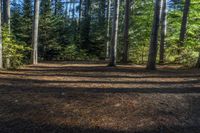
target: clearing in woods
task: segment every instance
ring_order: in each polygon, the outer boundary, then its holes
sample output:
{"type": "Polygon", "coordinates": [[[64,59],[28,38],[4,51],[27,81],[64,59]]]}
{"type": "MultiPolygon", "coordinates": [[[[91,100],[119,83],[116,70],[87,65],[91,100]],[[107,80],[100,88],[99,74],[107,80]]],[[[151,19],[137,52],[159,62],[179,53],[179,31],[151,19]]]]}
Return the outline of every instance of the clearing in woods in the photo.
{"type": "Polygon", "coordinates": [[[0,132],[3,133],[199,133],[200,129],[200,74],[198,70],[186,70],[171,66],[162,66],[156,71],[147,72],[143,66],[119,66],[115,68],[108,67],[104,64],[69,63],[64,63],[42,63],[36,66],[27,66],[21,69],[14,71],[0,71],[0,132]]]}

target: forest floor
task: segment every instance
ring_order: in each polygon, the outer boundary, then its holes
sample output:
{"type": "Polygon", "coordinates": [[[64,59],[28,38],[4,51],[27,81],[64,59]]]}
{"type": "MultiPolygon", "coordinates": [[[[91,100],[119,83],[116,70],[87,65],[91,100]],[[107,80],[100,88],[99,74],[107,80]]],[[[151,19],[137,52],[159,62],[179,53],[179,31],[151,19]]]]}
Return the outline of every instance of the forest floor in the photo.
{"type": "Polygon", "coordinates": [[[27,66],[21,69],[14,71],[0,71],[0,133],[200,133],[200,72],[197,70],[188,70],[175,66],[162,66],[156,71],[147,72],[143,66],[129,65],[125,66],[121,65],[115,68],[108,67],[104,64],[90,64],[66,62],[64,63],[44,63],[34,66],[27,66]]]}

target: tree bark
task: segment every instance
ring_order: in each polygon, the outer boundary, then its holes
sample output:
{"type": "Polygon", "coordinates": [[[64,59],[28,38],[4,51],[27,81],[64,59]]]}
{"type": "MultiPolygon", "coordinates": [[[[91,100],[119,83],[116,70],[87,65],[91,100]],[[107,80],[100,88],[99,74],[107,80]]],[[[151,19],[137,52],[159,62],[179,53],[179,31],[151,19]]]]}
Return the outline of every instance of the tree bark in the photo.
{"type": "Polygon", "coordinates": [[[34,65],[38,63],[38,34],[39,18],[39,0],[35,0],[34,5],[34,20],[33,24],[32,39],[32,45],[33,49],[32,54],[32,62],[34,65]]]}
{"type": "Polygon", "coordinates": [[[106,59],[108,59],[110,54],[110,18],[111,20],[110,13],[111,8],[110,10],[111,6],[111,0],[107,0],[107,37],[106,50],[106,59]]]}
{"type": "MultiPolygon", "coordinates": [[[[10,0],[4,0],[3,3],[4,8],[3,6],[4,14],[4,25],[6,25],[8,29],[8,30],[9,35],[11,33],[10,22],[10,16],[11,18],[10,9],[10,0]]],[[[7,55],[6,59],[6,63],[5,67],[8,68],[10,68],[10,64],[11,66],[10,61],[10,55],[7,55]]]]}
{"type": "Polygon", "coordinates": [[[198,68],[199,70],[200,66],[200,53],[199,51],[199,56],[198,60],[196,64],[196,68],[198,68]]]}
{"type": "Polygon", "coordinates": [[[68,1],[66,1],[65,6],[65,19],[67,19],[68,15],[68,1]]]}
{"type": "Polygon", "coordinates": [[[130,0],[126,0],[125,15],[124,30],[124,42],[123,57],[122,62],[124,63],[128,63],[128,56],[129,42],[129,21],[130,15],[129,17],[130,13],[130,0]]]}
{"type": "Polygon", "coordinates": [[[79,5],[79,26],[81,21],[82,15],[82,0],[80,0],[79,5]]]}
{"type": "Polygon", "coordinates": [[[160,49],[160,54],[159,63],[162,64],[164,63],[164,55],[166,42],[165,40],[167,29],[167,1],[165,0],[163,0],[162,4],[161,17],[161,34],[160,49]]]}
{"type": "Polygon", "coordinates": [[[187,24],[189,11],[191,1],[189,0],[185,0],[185,2],[183,14],[181,28],[179,40],[179,45],[182,46],[183,46],[185,41],[187,28],[187,24]]]}
{"type": "Polygon", "coordinates": [[[6,0],[2,0],[3,8],[3,15],[2,13],[3,17],[3,24],[6,24],[6,0]]]}
{"type": "Polygon", "coordinates": [[[90,36],[91,24],[90,26],[91,20],[90,10],[91,6],[91,0],[83,0],[82,3],[83,10],[82,11],[81,25],[80,28],[80,48],[87,50],[89,53],[92,49],[91,48],[90,36]]]}
{"type": "Polygon", "coordinates": [[[8,30],[10,34],[10,16],[11,18],[10,9],[10,0],[4,0],[5,5],[4,3],[5,6],[4,9],[5,10],[4,15],[5,13],[4,20],[5,24],[8,26],[8,30]]]}
{"type": "Polygon", "coordinates": [[[3,69],[3,54],[2,41],[2,33],[1,24],[2,22],[1,21],[2,7],[2,0],[0,0],[0,69],[3,69]]]}
{"type": "Polygon", "coordinates": [[[110,61],[109,66],[116,66],[117,56],[117,49],[118,33],[118,29],[119,21],[118,23],[119,19],[119,4],[120,0],[114,0],[114,12],[113,19],[112,30],[111,45],[111,50],[110,61]]]}
{"type": "Polygon", "coordinates": [[[57,0],[53,1],[56,3],[54,3],[55,5],[54,14],[56,17],[57,13],[57,0]]]}
{"type": "Polygon", "coordinates": [[[156,68],[156,59],[157,55],[158,43],[158,34],[159,28],[160,18],[160,14],[161,0],[155,0],[154,14],[154,18],[152,28],[151,38],[149,52],[148,60],[147,65],[147,69],[150,70],[155,70],[156,68]]]}

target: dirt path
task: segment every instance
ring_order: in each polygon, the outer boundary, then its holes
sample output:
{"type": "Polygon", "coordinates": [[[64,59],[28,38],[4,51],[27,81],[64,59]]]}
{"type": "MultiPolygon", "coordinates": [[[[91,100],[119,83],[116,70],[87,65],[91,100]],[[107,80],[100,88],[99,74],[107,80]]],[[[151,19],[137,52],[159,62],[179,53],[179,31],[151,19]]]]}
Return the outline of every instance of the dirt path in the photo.
{"type": "Polygon", "coordinates": [[[0,133],[111,133],[184,133],[199,133],[200,129],[200,73],[196,70],[181,70],[176,67],[161,67],[158,71],[148,72],[141,66],[120,66],[116,68],[105,67],[105,64],[66,64],[62,63],[58,64],[48,63],[35,66],[28,66],[17,71],[0,71],[0,133]]]}

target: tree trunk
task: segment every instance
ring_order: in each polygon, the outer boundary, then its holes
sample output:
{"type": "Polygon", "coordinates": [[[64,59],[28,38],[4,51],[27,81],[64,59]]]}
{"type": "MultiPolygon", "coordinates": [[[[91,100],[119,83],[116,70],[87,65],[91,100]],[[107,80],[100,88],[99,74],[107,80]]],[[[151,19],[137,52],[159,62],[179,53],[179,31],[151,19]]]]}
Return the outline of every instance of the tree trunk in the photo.
{"type": "Polygon", "coordinates": [[[56,3],[54,3],[55,5],[54,14],[56,17],[57,13],[57,0],[53,1],[56,3]]]}
{"type": "Polygon", "coordinates": [[[75,16],[75,9],[76,11],[75,6],[75,1],[71,1],[73,2],[72,5],[73,9],[72,10],[72,19],[74,22],[75,16]]]}
{"type": "Polygon", "coordinates": [[[89,53],[92,49],[91,48],[90,36],[90,34],[91,26],[90,28],[91,18],[90,12],[91,4],[91,0],[83,0],[82,3],[83,10],[82,11],[81,25],[80,30],[80,48],[87,50],[89,53]]]}
{"type": "Polygon", "coordinates": [[[188,0],[185,0],[185,4],[183,14],[181,28],[179,40],[179,45],[182,46],[183,46],[185,41],[187,28],[188,14],[189,14],[190,2],[192,1],[188,0]]]}
{"type": "Polygon", "coordinates": [[[3,54],[2,43],[2,35],[1,22],[2,6],[2,0],[0,0],[0,69],[4,68],[3,67],[3,56],[2,58],[3,54]]]}
{"type": "Polygon", "coordinates": [[[3,24],[6,24],[6,1],[8,0],[2,0],[3,8],[3,24]]]}
{"type": "Polygon", "coordinates": [[[32,39],[32,45],[33,49],[32,54],[32,62],[33,64],[37,64],[38,62],[38,34],[39,18],[39,0],[35,0],[34,7],[34,20],[33,24],[32,39]]]}
{"type": "Polygon", "coordinates": [[[150,70],[155,70],[156,68],[156,59],[157,55],[158,41],[158,34],[159,28],[160,18],[160,14],[161,0],[155,0],[154,14],[154,18],[152,28],[151,38],[149,52],[148,60],[147,65],[147,69],[150,70]]]}
{"type": "Polygon", "coordinates": [[[5,4],[5,13],[4,11],[5,17],[5,23],[8,27],[9,34],[10,32],[10,16],[11,18],[10,9],[10,0],[6,0],[3,2],[5,2],[4,6],[5,4]]]}
{"type": "MultiPolygon", "coordinates": [[[[10,16],[11,18],[10,9],[10,0],[4,0],[3,2],[4,8],[3,6],[4,14],[4,24],[7,26],[8,30],[9,35],[11,33],[10,22],[10,16]]],[[[10,64],[11,66],[10,61],[10,55],[7,55],[6,60],[6,65],[5,66],[6,68],[10,68],[11,67],[10,64]]]]}
{"type": "Polygon", "coordinates": [[[67,19],[68,15],[68,1],[66,1],[65,6],[65,19],[67,19]]]}
{"type": "Polygon", "coordinates": [[[199,70],[200,66],[200,53],[199,51],[199,56],[198,60],[196,64],[196,68],[198,68],[199,70]]]}
{"type": "Polygon", "coordinates": [[[111,45],[111,50],[110,61],[109,66],[116,66],[117,56],[117,49],[118,33],[118,29],[119,21],[118,23],[119,19],[119,4],[120,0],[114,0],[114,12],[113,19],[112,30],[111,45]]]}
{"type": "Polygon", "coordinates": [[[106,50],[106,59],[109,59],[110,51],[110,18],[111,20],[110,13],[111,8],[110,10],[111,6],[111,0],[107,0],[107,37],[106,50]]]}
{"type": "Polygon", "coordinates": [[[160,49],[160,54],[159,63],[162,64],[164,63],[164,55],[166,42],[165,40],[167,28],[167,1],[165,0],[163,0],[162,4],[161,17],[161,34],[160,49]]]}
{"type": "Polygon", "coordinates": [[[82,15],[82,0],[80,0],[79,5],[79,26],[81,21],[82,15]]]}
{"type": "Polygon", "coordinates": [[[129,17],[130,13],[130,0],[126,0],[125,15],[124,30],[124,42],[123,57],[122,62],[124,63],[128,63],[128,55],[129,41],[129,19],[130,15],[129,17]]]}

